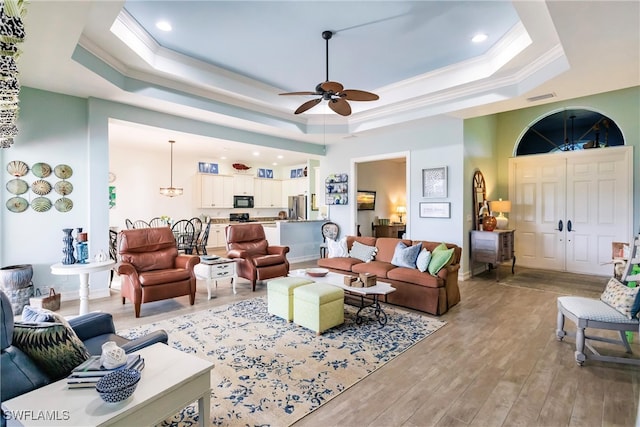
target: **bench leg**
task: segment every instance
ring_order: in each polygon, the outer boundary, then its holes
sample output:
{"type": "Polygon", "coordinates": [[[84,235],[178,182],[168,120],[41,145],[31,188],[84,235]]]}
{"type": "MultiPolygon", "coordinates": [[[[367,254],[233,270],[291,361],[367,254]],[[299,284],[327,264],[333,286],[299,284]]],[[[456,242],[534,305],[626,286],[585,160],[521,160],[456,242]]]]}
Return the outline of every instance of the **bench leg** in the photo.
{"type": "Polygon", "coordinates": [[[557,315],[557,326],[556,333],[557,339],[558,341],[562,341],[564,337],[568,334],[564,331],[564,322],[565,318],[561,310],[559,308],[557,315]]]}
{"type": "Polygon", "coordinates": [[[586,359],[586,355],[584,354],[585,338],[585,329],[583,328],[577,327],[576,332],[576,343],[575,360],[581,367],[586,359]]]}

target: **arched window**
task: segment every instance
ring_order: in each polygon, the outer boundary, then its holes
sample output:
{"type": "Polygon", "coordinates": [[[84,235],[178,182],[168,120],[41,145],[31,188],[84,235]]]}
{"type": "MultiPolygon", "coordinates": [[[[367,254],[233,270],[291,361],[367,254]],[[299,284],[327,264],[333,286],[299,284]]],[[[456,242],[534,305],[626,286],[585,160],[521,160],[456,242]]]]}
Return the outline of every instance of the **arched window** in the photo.
{"type": "Polygon", "coordinates": [[[600,113],[585,109],[571,108],[549,114],[531,125],[522,137],[517,147],[516,156],[545,153],[557,151],[567,151],[602,148],[613,146],[624,145],[624,139],[621,131],[614,121],[600,113]]]}

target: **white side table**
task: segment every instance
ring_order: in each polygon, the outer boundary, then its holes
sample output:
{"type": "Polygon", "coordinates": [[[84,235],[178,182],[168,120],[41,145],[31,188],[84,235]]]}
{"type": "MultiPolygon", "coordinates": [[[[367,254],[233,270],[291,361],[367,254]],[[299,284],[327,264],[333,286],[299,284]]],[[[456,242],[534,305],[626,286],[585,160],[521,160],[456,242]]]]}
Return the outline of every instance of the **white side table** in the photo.
{"type": "Polygon", "coordinates": [[[110,270],[115,265],[115,261],[111,260],[106,261],[92,262],[82,264],[78,263],[66,265],[61,263],[58,263],[51,265],[51,273],[55,275],[78,275],[80,279],[80,287],[79,291],[80,299],[80,307],[79,314],[81,315],[89,313],[89,274],[91,273],[110,270]]]}
{"type": "Polygon", "coordinates": [[[230,278],[232,285],[233,293],[236,294],[236,278],[235,261],[227,258],[205,259],[201,258],[201,262],[194,267],[194,272],[197,278],[204,280],[206,280],[209,301],[212,297],[211,292],[211,287],[212,281],[215,281],[216,293],[217,295],[217,284],[220,279],[230,278]]]}

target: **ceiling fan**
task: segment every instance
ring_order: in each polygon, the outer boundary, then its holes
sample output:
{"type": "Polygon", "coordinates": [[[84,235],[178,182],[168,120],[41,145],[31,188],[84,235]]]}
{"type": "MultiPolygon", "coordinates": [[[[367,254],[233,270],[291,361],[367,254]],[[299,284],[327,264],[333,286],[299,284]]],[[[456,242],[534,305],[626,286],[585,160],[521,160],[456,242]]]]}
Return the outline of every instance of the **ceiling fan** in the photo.
{"type": "Polygon", "coordinates": [[[326,40],[326,81],[317,85],[314,92],[309,91],[282,93],[279,95],[318,95],[321,97],[303,103],[295,112],[295,114],[300,114],[312,108],[323,100],[327,100],[330,108],[335,112],[343,116],[347,116],[351,114],[351,108],[347,100],[352,101],[371,101],[378,100],[379,96],[373,93],[360,90],[350,89],[345,90],[342,84],[337,82],[329,81],[329,40],[332,38],[333,32],[327,30],[322,33],[322,37],[326,40]]]}

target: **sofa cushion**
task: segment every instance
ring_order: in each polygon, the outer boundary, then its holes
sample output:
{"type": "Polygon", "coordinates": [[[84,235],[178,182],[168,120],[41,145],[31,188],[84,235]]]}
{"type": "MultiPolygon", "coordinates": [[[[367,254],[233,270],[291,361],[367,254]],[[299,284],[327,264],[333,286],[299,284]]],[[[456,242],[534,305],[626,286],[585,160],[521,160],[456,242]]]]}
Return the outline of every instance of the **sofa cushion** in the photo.
{"type": "Polygon", "coordinates": [[[445,283],[441,277],[423,273],[416,269],[411,269],[403,267],[397,267],[387,272],[387,278],[390,279],[410,283],[425,287],[434,288],[443,287],[445,283]]]}
{"type": "Polygon", "coordinates": [[[396,246],[394,254],[391,263],[396,266],[403,267],[412,268],[416,268],[416,261],[422,247],[421,243],[408,247],[404,242],[400,241],[396,246]]]}
{"type": "Polygon", "coordinates": [[[70,327],[68,321],[60,314],[44,308],[34,307],[28,305],[23,308],[22,317],[22,322],[43,322],[60,323],[70,327]]]}
{"type": "Polygon", "coordinates": [[[416,265],[417,269],[421,272],[426,272],[431,259],[431,252],[425,248],[423,248],[418,256],[416,260],[416,265]]]}
{"type": "Polygon", "coordinates": [[[368,273],[375,274],[379,278],[386,278],[389,271],[399,268],[388,262],[382,261],[374,260],[368,263],[364,263],[356,264],[352,266],[352,272],[357,273],[368,273]]]}
{"type": "Polygon", "coordinates": [[[327,256],[330,258],[341,257],[348,257],[347,241],[346,237],[344,237],[338,241],[328,238],[326,239],[328,254],[327,256]]]}
{"type": "Polygon", "coordinates": [[[354,265],[360,264],[364,263],[360,260],[355,258],[345,257],[339,257],[335,258],[321,258],[317,260],[317,266],[337,270],[348,272],[351,272],[354,265]]]}
{"type": "Polygon", "coordinates": [[[14,323],[13,344],[30,357],[51,379],[56,380],[62,379],[70,373],[72,369],[88,359],[90,355],[84,344],[79,339],[72,328],[60,323],[14,323]]]}
{"type": "Polygon", "coordinates": [[[431,255],[431,259],[429,263],[428,268],[429,273],[433,275],[437,275],[440,270],[450,264],[452,261],[454,250],[453,248],[447,249],[447,245],[443,243],[435,248],[431,255]]]}
{"type": "Polygon", "coordinates": [[[637,297],[640,287],[631,288],[623,284],[615,278],[612,277],[607,284],[604,291],[601,295],[600,299],[607,304],[625,316],[629,319],[633,319],[632,308],[637,297]]]}
{"type": "Polygon", "coordinates": [[[359,259],[365,262],[369,262],[373,260],[377,252],[377,248],[374,246],[370,246],[362,244],[358,241],[354,242],[350,251],[349,252],[349,257],[359,259]]]}
{"type": "Polygon", "coordinates": [[[377,247],[378,251],[376,255],[376,260],[383,261],[391,263],[394,255],[396,247],[400,241],[402,242],[408,247],[412,245],[411,241],[397,238],[385,237],[380,237],[375,242],[375,246],[377,247]]]}

